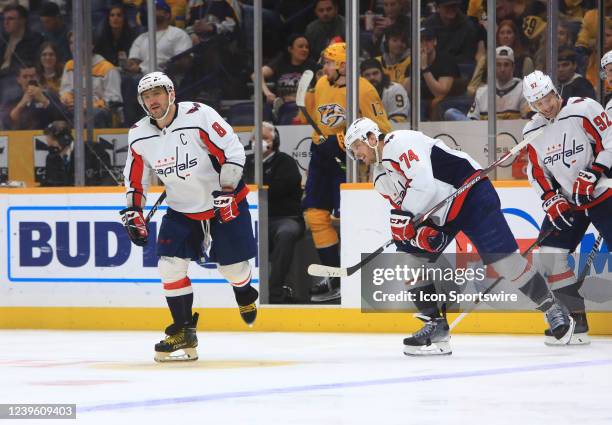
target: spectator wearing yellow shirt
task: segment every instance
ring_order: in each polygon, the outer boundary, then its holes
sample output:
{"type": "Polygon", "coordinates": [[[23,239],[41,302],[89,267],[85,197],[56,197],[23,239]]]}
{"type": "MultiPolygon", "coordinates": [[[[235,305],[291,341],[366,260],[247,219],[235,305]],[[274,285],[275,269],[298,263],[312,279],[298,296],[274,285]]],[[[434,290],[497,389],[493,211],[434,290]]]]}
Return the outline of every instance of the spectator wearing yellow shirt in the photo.
{"type": "Polygon", "coordinates": [[[403,84],[409,75],[411,61],[408,34],[406,32],[408,29],[399,25],[391,25],[385,32],[385,39],[383,45],[383,54],[376,58],[381,64],[383,68],[383,72],[387,75],[392,82],[403,84]]]}
{"type": "MultiPolygon", "coordinates": [[[[588,59],[586,73],[585,77],[596,87],[599,77],[599,58],[597,54],[596,47],[598,20],[598,13],[597,9],[592,9],[585,13],[581,29],[576,42],[576,48],[581,52],[590,52],[588,59]]],[[[604,26],[604,52],[608,51],[612,49],[612,19],[606,16],[604,26]]],[[[606,10],[612,10],[612,0],[606,0],[606,10]]]]}
{"type": "MultiPolygon", "coordinates": [[[[94,54],[92,58],[92,67],[91,71],[92,79],[94,115],[94,127],[105,128],[111,127],[111,119],[110,108],[112,103],[122,103],[121,84],[121,78],[118,70],[114,65],[98,54],[94,54]]],[[[74,61],[70,60],[65,65],[61,81],[60,90],[60,100],[71,114],[73,112],[75,100],[74,95],[74,61]]],[[[74,34],[71,32],[69,36],[71,50],[74,55],[74,34]]]]}

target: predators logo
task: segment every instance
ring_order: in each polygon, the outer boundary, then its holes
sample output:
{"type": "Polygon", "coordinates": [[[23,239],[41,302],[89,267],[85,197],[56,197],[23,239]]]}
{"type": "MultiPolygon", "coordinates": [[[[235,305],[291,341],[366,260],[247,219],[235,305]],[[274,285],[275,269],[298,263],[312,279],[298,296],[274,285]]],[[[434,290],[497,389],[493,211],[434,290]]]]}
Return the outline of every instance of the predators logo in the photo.
{"type": "Polygon", "coordinates": [[[320,114],[320,121],[323,125],[331,128],[339,126],[344,124],[346,119],[345,110],[341,105],[335,103],[333,104],[329,104],[323,105],[317,108],[317,109],[320,114]]]}

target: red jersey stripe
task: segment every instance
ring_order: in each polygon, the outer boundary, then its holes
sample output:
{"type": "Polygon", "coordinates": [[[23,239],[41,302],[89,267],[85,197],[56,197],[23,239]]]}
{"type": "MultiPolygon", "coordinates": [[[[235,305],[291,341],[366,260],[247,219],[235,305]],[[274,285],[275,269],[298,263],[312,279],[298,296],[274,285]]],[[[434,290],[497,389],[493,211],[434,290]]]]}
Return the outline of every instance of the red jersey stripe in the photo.
{"type": "Polygon", "coordinates": [[[589,119],[583,117],[583,127],[588,134],[595,140],[595,154],[597,154],[603,150],[602,140],[600,135],[596,128],[593,125],[589,119]]]}
{"type": "Polygon", "coordinates": [[[133,158],[130,170],[129,179],[130,188],[134,189],[133,200],[133,205],[137,206],[141,205],[142,200],[143,188],[142,182],[144,170],[144,163],[143,158],[132,149],[131,148],[131,153],[133,158]]]}
{"type": "Polygon", "coordinates": [[[220,165],[223,165],[226,161],[226,159],[224,151],[213,143],[206,132],[200,129],[199,131],[200,137],[202,141],[212,155],[216,158],[220,165]]]}
{"type": "Polygon", "coordinates": [[[532,146],[528,145],[527,148],[529,160],[532,165],[533,171],[533,175],[539,185],[544,192],[548,192],[553,190],[552,186],[546,177],[544,171],[540,165],[538,161],[537,154],[535,150],[532,146]]]}
{"type": "MultiPolygon", "coordinates": [[[[472,186],[452,201],[452,203],[448,213],[446,221],[449,222],[455,219],[461,210],[462,207],[469,192],[474,186],[472,186]]],[[[478,170],[465,180],[463,184],[467,183],[471,180],[481,172],[481,170],[478,170]]],[[[484,175],[481,180],[488,179],[484,175]]],[[[477,184],[481,182],[475,183],[477,184]]]]}

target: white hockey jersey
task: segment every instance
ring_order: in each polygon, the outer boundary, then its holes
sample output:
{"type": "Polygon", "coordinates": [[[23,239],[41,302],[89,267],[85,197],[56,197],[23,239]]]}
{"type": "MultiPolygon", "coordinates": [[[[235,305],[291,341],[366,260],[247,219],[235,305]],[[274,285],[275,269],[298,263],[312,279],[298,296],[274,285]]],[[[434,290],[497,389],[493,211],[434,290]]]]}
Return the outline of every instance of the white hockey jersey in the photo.
{"type": "MultiPolygon", "coordinates": [[[[526,108],[526,100],[522,93],[522,79],[514,77],[502,86],[497,86],[496,91],[496,114],[499,119],[519,119],[524,108],[526,108]]],[[[488,86],[484,85],[477,89],[474,102],[467,114],[467,117],[472,120],[486,120],[488,116],[488,86]]]]}
{"type": "Polygon", "coordinates": [[[608,116],[612,116],[612,99],[610,99],[607,103],[605,107],[606,113],[607,111],[608,116]]]}
{"type": "MultiPolygon", "coordinates": [[[[214,217],[212,206],[212,191],[221,190],[219,176],[222,164],[230,163],[243,167],[245,160],[244,148],[231,127],[214,109],[201,103],[191,102],[182,102],[177,104],[176,113],[171,123],[161,131],[150,118],[146,117],[137,122],[129,131],[128,137],[129,147],[124,173],[128,197],[133,196],[133,205],[141,205],[142,198],[146,197],[150,172],[155,173],[165,185],[167,196],[166,202],[171,209],[184,213],[191,218],[202,220],[214,217]]],[[[237,188],[237,201],[242,200],[249,191],[241,180],[237,188]]]]}
{"type": "Polygon", "coordinates": [[[389,86],[383,89],[382,95],[382,99],[383,106],[388,116],[389,120],[396,122],[407,122],[410,116],[410,105],[407,93],[403,86],[392,81],[389,86]]]}
{"type": "MultiPolygon", "coordinates": [[[[482,167],[467,154],[447,147],[441,140],[431,138],[418,131],[398,130],[385,135],[382,163],[374,166],[374,187],[395,208],[410,212],[414,215],[422,214],[450,195],[482,167]]],[[[443,225],[457,216],[469,191],[466,190],[462,195],[432,215],[433,222],[437,225],[443,225]]]]}
{"type": "MultiPolygon", "coordinates": [[[[609,169],[612,165],[612,121],[600,104],[589,98],[572,97],[564,101],[562,108],[556,118],[550,121],[538,113],[526,125],[523,131],[523,138],[543,126],[545,132],[527,147],[529,162],[527,172],[530,182],[540,196],[549,191],[558,189],[571,203],[573,186],[580,170],[591,167],[594,161],[609,169]]],[[[589,208],[612,195],[612,191],[602,186],[597,186],[595,190],[595,201],[577,209],[589,208]]]]}

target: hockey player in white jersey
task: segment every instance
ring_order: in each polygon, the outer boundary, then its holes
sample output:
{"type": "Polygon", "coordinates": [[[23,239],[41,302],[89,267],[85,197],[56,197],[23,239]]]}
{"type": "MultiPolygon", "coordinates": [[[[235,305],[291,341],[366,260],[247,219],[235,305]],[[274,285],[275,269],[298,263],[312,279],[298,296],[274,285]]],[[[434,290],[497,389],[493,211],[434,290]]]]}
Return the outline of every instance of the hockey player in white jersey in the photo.
{"type": "MultiPolygon", "coordinates": [[[[612,50],[604,54],[601,60],[601,78],[607,82],[607,85],[612,87],[612,50]]],[[[608,115],[612,115],[612,98],[610,98],[606,104],[605,109],[608,115]]]]}
{"type": "Polygon", "coordinates": [[[141,78],[138,87],[138,100],[147,114],[129,130],[129,150],[124,172],[127,191],[127,208],[121,211],[123,223],[132,242],[139,246],[147,245],[148,231],[143,215],[150,173],[155,173],[165,185],[168,209],[162,221],[157,241],[158,268],[173,322],[166,330],[166,338],[155,346],[155,361],[197,360],[197,344],[196,329],[198,314],[192,314],[193,292],[187,272],[191,260],[200,259],[209,250],[210,261],[218,263],[218,271],[232,285],[242,318],[249,326],[256,320],[258,291],[251,286],[251,268],[249,262],[257,253],[246,196],[249,190],[242,181],[245,152],[236,134],[215,110],[201,103],[191,102],[176,103],[173,82],[163,72],[152,72],[141,78]]]}
{"type": "MultiPolygon", "coordinates": [[[[570,309],[576,322],[576,331],[569,344],[585,344],[589,342],[584,300],[580,294],[575,274],[567,263],[567,253],[575,251],[590,223],[594,225],[605,241],[609,249],[612,239],[612,191],[606,183],[611,176],[610,169],[612,165],[612,121],[600,104],[589,98],[574,98],[563,99],[558,93],[551,79],[540,71],[534,71],[523,79],[523,92],[532,109],[537,112],[523,130],[524,137],[543,127],[545,132],[528,147],[528,176],[531,184],[543,201],[542,206],[547,215],[541,227],[541,232],[545,232],[553,226],[557,229],[542,242],[540,251],[545,274],[552,290],[570,309]]],[[[557,341],[546,332],[547,343],[557,345],[557,341]]]]}
{"type": "MultiPolygon", "coordinates": [[[[431,253],[422,261],[435,260],[459,231],[463,231],[476,247],[484,263],[513,283],[536,304],[538,310],[543,312],[557,339],[566,344],[572,335],[574,324],[567,310],[557,301],[539,272],[517,253],[518,246],[500,209],[500,200],[490,181],[485,178],[464,192],[422,224],[415,228],[414,219],[447,197],[478,173],[481,168],[469,155],[449,148],[440,140],[431,138],[418,131],[400,130],[383,135],[374,122],[363,117],[352,123],[345,136],[347,151],[351,156],[374,167],[374,188],[391,203],[390,226],[397,250],[423,259],[423,254],[431,253]]],[[[435,302],[422,301],[423,297],[417,295],[415,304],[425,322],[422,329],[404,340],[404,352],[409,355],[450,354],[448,323],[435,302]]],[[[433,284],[419,287],[420,292],[435,292],[433,284]]]]}

